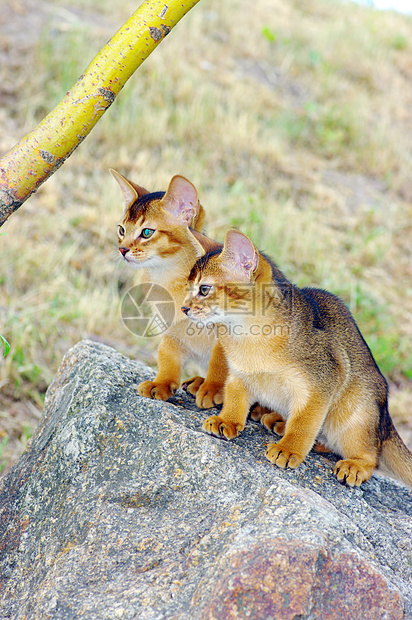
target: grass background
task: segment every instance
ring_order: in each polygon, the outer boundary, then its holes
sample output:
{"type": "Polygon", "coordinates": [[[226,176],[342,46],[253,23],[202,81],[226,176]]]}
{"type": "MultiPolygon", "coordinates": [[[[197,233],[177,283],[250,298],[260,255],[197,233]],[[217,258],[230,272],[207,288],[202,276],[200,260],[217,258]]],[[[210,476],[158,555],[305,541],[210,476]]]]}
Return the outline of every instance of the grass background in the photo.
{"type": "MultiPolygon", "coordinates": [[[[150,191],[165,190],[172,174],[183,174],[195,184],[207,213],[207,233],[222,241],[226,229],[235,225],[252,238],[296,284],[322,286],[341,296],[347,302],[391,387],[391,413],[400,432],[412,449],[412,18],[337,0],[224,0],[201,0],[128,82],[115,103],[63,167],[2,227],[0,239],[0,332],[11,343],[11,353],[0,361],[0,468],[5,472],[24,448],[40,417],[45,392],[64,354],[70,346],[86,336],[107,343],[130,356],[155,363],[154,342],[133,337],[120,321],[118,293],[134,283],[137,274],[117,259],[116,227],[123,208],[120,193],[107,168],[113,167],[150,191]]],[[[5,153],[54,107],[105,43],[136,8],[138,3],[126,0],[114,6],[110,0],[5,0],[0,26],[0,154],[5,153]]]]}

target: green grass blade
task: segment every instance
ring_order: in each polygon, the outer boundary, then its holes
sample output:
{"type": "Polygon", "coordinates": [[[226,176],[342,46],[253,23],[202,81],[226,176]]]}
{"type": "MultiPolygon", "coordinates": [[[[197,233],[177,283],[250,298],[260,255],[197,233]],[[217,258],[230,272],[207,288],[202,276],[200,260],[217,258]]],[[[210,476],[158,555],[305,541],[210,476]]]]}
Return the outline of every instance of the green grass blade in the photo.
{"type": "Polygon", "coordinates": [[[6,357],[10,350],[10,345],[6,339],[1,335],[0,336],[0,343],[4,344],[4,352],[3,356],[6,357]]]}

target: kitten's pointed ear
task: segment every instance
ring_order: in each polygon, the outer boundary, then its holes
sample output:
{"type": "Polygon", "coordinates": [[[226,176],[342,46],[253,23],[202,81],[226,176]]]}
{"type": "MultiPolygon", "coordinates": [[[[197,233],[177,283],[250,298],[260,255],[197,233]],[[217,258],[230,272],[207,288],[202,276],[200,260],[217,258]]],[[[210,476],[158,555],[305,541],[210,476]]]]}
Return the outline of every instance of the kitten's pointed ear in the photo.
{"type": "Polygon", "coordinates": [[[200,204],[199,203],[197,191],[193,184],[185,178],[179,175],[175,175],[171,180],[167,191],[162,201],[163,208],[169,212],[180,225],[192,226],[193,220],[198,216],[200,204]]]}
{"type": "Polygon", "coordinates": [[[248,237],[235,229],[230,229],[226,232],[224,246],[220,259],[233,273],[234,276],[241,281],[249,281],[253,272],[257,269],[258,263],[258,253],[254,245],[248,237]]]}
{"type": "Polygon", "coordinates": [[[205,250],[201,244],[196,238],[194,234],[192,233],[190,229],[189,228],[188,233],[190,238],[193,246],[194,246],[196,254],[196,257],[199,258],[205,254],[205,250]]]}
{"type": "Polygon", "coordinates": [[[115,170],[110,168],[110,171],[112,175],[118,183],[120,187],[125,200],[125,209],[129,208],[133,203],[141,197],[149,193],[147,190],[139,186],[126,178],[115,170]]]}

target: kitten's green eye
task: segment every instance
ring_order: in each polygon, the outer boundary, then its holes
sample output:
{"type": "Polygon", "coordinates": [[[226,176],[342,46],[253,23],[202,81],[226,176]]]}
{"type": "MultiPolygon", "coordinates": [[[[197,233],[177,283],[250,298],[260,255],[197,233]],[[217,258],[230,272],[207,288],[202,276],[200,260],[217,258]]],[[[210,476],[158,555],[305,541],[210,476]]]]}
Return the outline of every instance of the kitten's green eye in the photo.
{"type": "Polygon", "coordinates": [[[155,231],[154,229],[144,228],[141,232],[140,236],[145,239],[147,239],[151,237],[155,231]]]}
{"type": "Polygon", "coordinates": [[[118,228],[118,234],[120,237],[124,237],[125,235],[125,230],[123,226],[119,225],[118,228]]]}
{"type": "Polygon", "coordinates": [[[199,295],[202,296],[206,297],[209,293],[212,287],[208,285],[201,285],[199,288],[199,295]]]}

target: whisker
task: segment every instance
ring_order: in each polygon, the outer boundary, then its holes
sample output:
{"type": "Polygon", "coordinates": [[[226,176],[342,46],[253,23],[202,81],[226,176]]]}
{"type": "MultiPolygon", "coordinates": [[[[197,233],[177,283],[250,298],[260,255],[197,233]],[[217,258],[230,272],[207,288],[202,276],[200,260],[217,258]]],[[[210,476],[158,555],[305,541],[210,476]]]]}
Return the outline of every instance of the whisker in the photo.
{"type": "Polygon", "coordinates": [[[122,260],[120,254],[117,249],[112,249],[109,254],[110,257],[114,260],[122,260]]]}

